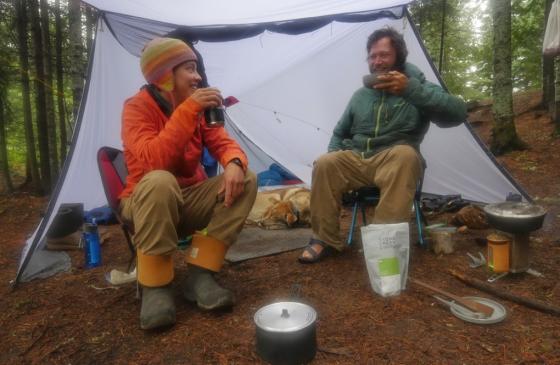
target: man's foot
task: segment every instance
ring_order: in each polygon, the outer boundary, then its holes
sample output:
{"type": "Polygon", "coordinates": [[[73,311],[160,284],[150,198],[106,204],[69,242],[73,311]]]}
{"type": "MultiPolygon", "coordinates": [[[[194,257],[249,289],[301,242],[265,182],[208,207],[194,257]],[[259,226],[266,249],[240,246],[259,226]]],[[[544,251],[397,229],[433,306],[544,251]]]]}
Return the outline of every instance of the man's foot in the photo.
{"type": "Polygon", "coordinates": [[[196,302],[198,307],[205,310],[214,310],[233,306],[234,302],[234,297],[231,291],[220,286],[215,280],[211,271],[200,268],[193,265],[189,269],[187,278],[182,285],[182,292],[185,299],[192,302],[196,302]]]}
{"type": "Polygon", "coordinates": [[[169,286],[165,287],[154,287],[156,288],[146,287],[142,287],[142,300],[140,316],[140,325],[142,329],[149,330],[157,328],[170,326],[176,323],[176,313],[172,290],[169,286]]]}
{"type": "Polygon", "coordinates": [[[324,242],[320,240],[312,238],[304,249],[302,253],[298,258],[298,261],[305,264],[316,263],[323,259],[325,257],[332,253],[333,249],[324,242]]]}

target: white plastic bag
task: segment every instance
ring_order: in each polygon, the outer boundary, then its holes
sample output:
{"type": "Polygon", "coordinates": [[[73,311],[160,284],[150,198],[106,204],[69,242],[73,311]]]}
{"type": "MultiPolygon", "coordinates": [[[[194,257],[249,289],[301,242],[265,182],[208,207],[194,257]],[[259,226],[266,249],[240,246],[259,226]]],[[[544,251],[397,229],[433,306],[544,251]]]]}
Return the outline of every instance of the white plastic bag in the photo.
{"type": "Polygon", "coordinates": [[[371,224],[361,228],[361,234],[365,260],[371,285],[374,291],[384,297],[398,295],[406,286],[408,272],[409,252],[409,227],[408,223],[399,223],[395,224],[371,224]]]}
{"type": "Polygon", "coordinates": [[[560,5],[557,0],[554,0],[551,6],[544,37],[543,42],[543,54],[553,56],[560,55],[560,5]]]}

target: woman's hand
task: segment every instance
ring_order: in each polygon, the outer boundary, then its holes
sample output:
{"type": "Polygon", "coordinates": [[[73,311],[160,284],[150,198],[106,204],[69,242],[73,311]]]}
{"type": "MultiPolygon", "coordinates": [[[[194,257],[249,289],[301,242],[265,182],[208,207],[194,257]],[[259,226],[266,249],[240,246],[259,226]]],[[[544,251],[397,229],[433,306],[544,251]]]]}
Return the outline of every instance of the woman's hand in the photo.
{"type": "Polygon", "coordinates": [[[225,194],[224,199],[224,206],[228,207],[232,205],[238,196],[242,194],[244,190],[244,184],[245,174],[243,170],[240,166],[233,162],[229,162],[226,166],[224,170],[223,177],[223,184],[220,189],[218,195],[225,194]]]}
{"type": "Polygon", "coordinates": [[[222,105],[222,98],[220,92],[217,88],[209,87],[207,88],[201,88],[194,91],[194,93],[187,99],[191,99],[198,103],[204,109],[216,107],[222,105]]]}

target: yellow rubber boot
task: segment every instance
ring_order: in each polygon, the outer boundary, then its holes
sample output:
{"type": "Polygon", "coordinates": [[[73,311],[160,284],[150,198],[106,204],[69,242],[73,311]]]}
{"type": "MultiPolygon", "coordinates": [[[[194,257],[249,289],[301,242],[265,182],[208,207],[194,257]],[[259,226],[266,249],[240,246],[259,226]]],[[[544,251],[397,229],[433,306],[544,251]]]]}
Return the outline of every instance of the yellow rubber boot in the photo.
{"type": "Polygon", "coordinates": [[[190,266],[187,274],[187,278],[182,285],[182,291],[185,299],[192,302],[196,302],[198,307],[205,310],[212,310],[230,307],[234,304],[234,297],[231,291],[220,286],[215,280],[213,274],[221,269],[224,260],[227,247],[224,243],[212,237],[196,234],[193,238],[192,244],[187,253],[186,261],[190,266]]]}
{"type": "Polygon", "coordinates": [[[146,255],[138,250],[138,279],[139,283],[142,287],[142,300],[140,316],[140,325],[142,329],[148,330],[158,328],[172,326],[176,321],[176,313],[172,290],[169,284],[173,281],[174,273],[172,255],[162,255],[158,256],[146,255]]]}
{"type": "Polygon", "coordinates": [[[186,262],[191,265],[193,265],[215,272],[219,272],[223,264],[227,250],[227,246],[221,241],[210,236],[196,233],[193,237],[191,245],[187,251],[186,256],[186,262]]]}

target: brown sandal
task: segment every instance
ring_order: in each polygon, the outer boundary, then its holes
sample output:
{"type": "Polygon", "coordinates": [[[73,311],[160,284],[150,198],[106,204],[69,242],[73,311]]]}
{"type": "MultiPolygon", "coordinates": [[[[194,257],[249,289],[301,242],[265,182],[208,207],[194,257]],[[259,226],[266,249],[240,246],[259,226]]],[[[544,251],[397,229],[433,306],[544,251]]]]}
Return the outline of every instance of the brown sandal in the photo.
{"type": "Polygon", "coordinates": [[[309,264],[316,263],[320,261],[325,257],[329,256],[333,252],[333,248],[329,246],[324,242],[315,238],[311,238],[308,244],[304,249],[303,253],[298,257],[298,261],[303,264],[309,264]],[[316,244],[320,245],[323,249],[319,253],[312,247],[316,244]],[[307,252],[311,257],[302,256],[307,252]]]}

